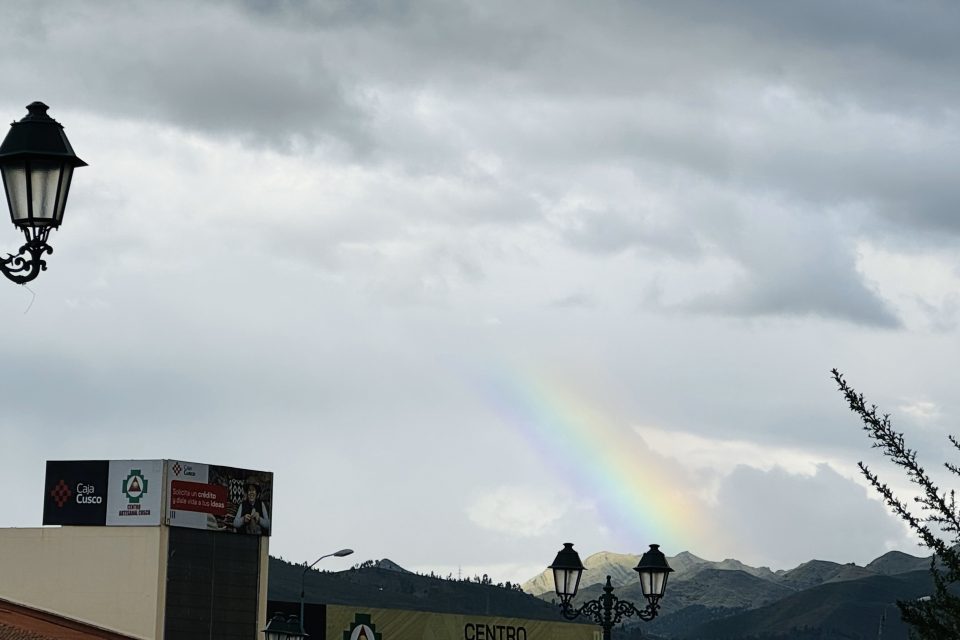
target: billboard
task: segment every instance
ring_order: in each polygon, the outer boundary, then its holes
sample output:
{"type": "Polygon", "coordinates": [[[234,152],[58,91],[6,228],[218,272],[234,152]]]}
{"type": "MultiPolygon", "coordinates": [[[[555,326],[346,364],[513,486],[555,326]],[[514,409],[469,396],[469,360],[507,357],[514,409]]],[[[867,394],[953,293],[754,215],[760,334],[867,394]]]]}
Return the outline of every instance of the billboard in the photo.
{"type": "Polygon", "coordinates": [[[163,460],[111,460],[109,464],[109,476],[107,496],[106,525],[113,526],[153,526],[161,524],[163,483],[163,460]]]}
{"type": "Polygon", "coordinates": [[[271,535],[273,474],[268,472],[171,460],[88,460],[84,461],[47,461],[44,488],[43,525],[100,526],[159,526],[162,522],[174,526],[266,536],[271,535]]]}
{"type": "Polygon", "coordinates": [[[92,461],[47,461],[44,488],[43,525],[104,525],[106,521],[109,474],[109,462],[104,460],[92,461]]]}
{"type": "Polygon", "coordinates": [[[167,460],[167,523],[172,526],[270,536],[272,528],[272,504],[273,474],[269,472],[172,460],[167,460]]]}
{"type": "Polygon", "coordinates": [[[325,640],[522,640],[599,640],[602,635],[597,625],[559,621],[537,620],[391,609],[367,608],[337,605],[326,605],[325,640]]]}
{"type": "Polygon", "coordinates": [[[106,526],[155,526],[161,523],[163,468],[161,460],[125,460],[119,461],[90,460],[86,461],[48,461],[46,468],[43,517],[43,525],[106,526]]]}

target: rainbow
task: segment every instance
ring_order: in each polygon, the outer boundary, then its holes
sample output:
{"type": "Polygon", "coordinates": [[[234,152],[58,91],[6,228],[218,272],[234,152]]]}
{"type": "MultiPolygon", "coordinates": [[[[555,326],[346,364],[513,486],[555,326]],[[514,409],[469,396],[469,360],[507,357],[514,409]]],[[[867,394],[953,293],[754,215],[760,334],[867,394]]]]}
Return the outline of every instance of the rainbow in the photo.
{"type": "Polygon", "coordinates": [[[622,421],[610,417],[578,393],[541,374],[487,378],[483,386],[486,400],[506,424],[520,433],[545,468],[554,471],[556,480],[565,484],[565,489],[575,495],[594,501],[602,520],[599,524],[608,528],[635,552],[643,552],[649,543],[660,543],[668,556],[690,548],[697,538],[706,534],[701,503],[682,491],[691,481],[677,478],[678,466],[651,452],[639,435],[622,421]]]}

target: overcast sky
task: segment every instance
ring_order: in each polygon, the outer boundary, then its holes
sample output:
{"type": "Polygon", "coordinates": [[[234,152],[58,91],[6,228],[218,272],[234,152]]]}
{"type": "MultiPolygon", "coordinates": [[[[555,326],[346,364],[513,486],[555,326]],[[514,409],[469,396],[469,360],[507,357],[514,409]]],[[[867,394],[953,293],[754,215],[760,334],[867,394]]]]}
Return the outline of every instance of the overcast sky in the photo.
{"type": "MultiPolygon", "coordinates": [[[[666,550],[787,569],[811,558],[864,563],[890,549],[924,553],[857,476],[856,461],[870,461],[894,487],[904,482],[870,447],[828,375],[833,366],[890,414],[931,468],[943,461],[960,409],[955,389],[960,311],[960,38],[960,6],[923,0],[578,2],[5,2],[0,27],[0,115],[14,121],[34,99],[48,103],[88,167],[78,171],[47,273],[26,288],[0,283],[3,370],[0,388],[0,466],[6,489],[0,526],[39,526],[45,459],[172,458],[272,470],[277,474],[271,552],[299,563],[348,545],[358,553],[327,568],[385,556],[412,570],[490,574],[495,580],[523,580],[542,570],[566,540],[583,552],[639,552],[655,541],[666,550]]],[[[9,225],[0,246],[14,251],[21,240],[9,225]]]]}

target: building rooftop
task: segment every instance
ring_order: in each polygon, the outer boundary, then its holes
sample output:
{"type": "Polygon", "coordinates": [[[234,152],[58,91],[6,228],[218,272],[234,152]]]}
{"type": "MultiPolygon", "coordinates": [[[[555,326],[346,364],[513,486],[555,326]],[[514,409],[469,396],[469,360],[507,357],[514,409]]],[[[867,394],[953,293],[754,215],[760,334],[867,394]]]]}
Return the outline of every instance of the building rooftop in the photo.
{"type": "Polygon", "coordinates": [[[132,640],[132,637],[48,612],[22,605],[0,598],[0,640],[132,640]]]}

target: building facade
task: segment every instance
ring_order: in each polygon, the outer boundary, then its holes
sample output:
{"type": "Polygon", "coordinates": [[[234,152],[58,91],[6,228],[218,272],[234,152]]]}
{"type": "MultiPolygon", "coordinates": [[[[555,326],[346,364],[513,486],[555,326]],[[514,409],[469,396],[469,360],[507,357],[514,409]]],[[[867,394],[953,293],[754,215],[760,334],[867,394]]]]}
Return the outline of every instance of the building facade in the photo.
{"type": "Polygon", "coordinates": [[[170,460],[48,462],[44,495],[44,524],[61,526],[0,530],[0,598],[137,638],[252,640],[259,637],[266,620],[269,534],[272,529],[272,473],[170,460]]]}

